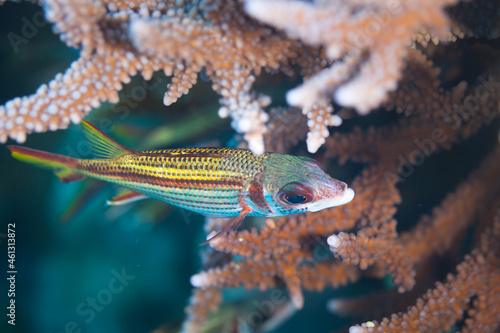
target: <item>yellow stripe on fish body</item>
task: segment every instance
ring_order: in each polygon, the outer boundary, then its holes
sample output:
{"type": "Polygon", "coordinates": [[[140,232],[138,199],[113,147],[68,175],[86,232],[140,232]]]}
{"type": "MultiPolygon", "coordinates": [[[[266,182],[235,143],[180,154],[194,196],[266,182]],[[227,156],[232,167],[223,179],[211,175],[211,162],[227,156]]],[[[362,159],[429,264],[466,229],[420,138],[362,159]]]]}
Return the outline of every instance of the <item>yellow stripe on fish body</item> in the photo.
{"type": "Polygon", "coordinates": [[[131,188],[136,191],[181,207],[207,215],[216,216],[237,216],[241,210],[242,196],[250,185],[251,180],[259,173],[263,171],[263,163],[265,156],[257,157],[249,151],[229,148],[188,148],[184,149],[159,150],[146,151],[123,155],[113,160],[109,159],[81,160],[80,167],[87,175],[131,188]]]}
{"type": "Polygon", "coordinates": [[[246,216],[252,215],[269,216],[277,216],[314,211],[344,204],[352,200],[355,192],[344,183],[332,178],[324,172],[318,162],[310,158],[282,154],[268,153],[258,157],[248,150],[229,148],[194,148],[159,150],[136,152],[124,146],[107,136],[91,124],[82,121],[84,134],[92,148],[96,159],[83,160],[17,146],[8,146],[15,158],[45,168],[52,169],[62,181],[69,182],[82,179],[86,176],[96,178],[124,186],[132,190],[115,197],[107,203],[120,204],[140,199],[146,196],[153,197],[183,208],[210,216],[236,216],[236,218],[209,241],[237,225],[246,216]]]}

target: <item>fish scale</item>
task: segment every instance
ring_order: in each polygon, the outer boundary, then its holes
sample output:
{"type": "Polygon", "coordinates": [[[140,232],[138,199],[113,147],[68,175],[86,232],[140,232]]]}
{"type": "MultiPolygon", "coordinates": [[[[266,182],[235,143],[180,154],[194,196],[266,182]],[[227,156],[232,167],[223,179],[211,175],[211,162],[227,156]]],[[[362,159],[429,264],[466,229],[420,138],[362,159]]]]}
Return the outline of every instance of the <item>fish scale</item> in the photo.
{"type": "Polygon", "coordinates": [[[82,121],[84,134],[93,150],[96,159],[79,159],[17,146],[8,146],[14,158],[45,168],[52,169],[62,182],[70,182],[89,177],[96,178],[128,188],[128,192],[115,197],[107,203],[115,205],[126,203],[147,197],[157,198],[173,205],[209,216],[235,217],[231,222],[214,236],[210,237],[208,242],[234,227],[247,216],[277,216],[315,211],[344,204],[352,200],[354,193],[346,184],[327,175],[316,160],[310,158],[276,153],[268,153],[258,156],[248,150],[232,148],[186,148],[142,151],[136,152],[122,145],[109,137],[92,124],[82,121]]]}
{"type": "Polygon", "coordinates": [[[115,159],[100,159],[80,160],[80,168],[85,175],[104,180],[133,189],[139,192],[175,205],[207,215],[224,217],[237,216],[241,210],[241,196],[255,175],[264,170],[263,162],[267,159],[266,155],[258,157],[246,150],[227,148],[188,148],[180,149],[141,151],[134,154],[127,154],[115,159]],[[221,157],[212,157],[216,155],[221,157]]]}

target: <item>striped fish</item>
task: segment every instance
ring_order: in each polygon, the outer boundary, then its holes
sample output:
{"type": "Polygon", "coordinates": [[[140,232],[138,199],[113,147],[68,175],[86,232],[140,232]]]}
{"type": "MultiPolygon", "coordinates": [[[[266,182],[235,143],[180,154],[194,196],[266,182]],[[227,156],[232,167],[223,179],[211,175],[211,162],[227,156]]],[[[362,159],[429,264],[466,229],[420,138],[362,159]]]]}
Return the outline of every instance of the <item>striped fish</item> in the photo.
{"type": "Polygon", "coordinates": [[[268,152],[259,157],[248,150],[231,148],[188,148],[144,151],[136,152],[122,145],[109,137],[92,124],[82,121],[84,135],[91,146],[96,159],[79,159],[18,146],[8,146],[14,158],[40,167],[52,169],[62,182],[70,182],[89,177],[99,179],[126,187],[127,192],[108,201],[109,205],[117,205],[149,197],[155,198],[179,207],[212,217],[236,217],[229,225],[208,240],[204,244],[234,227],[246,216],[277,216],[314,211],[347,203],[353,199],[354,191],[348,188],[346,184],[327,175],[316,160],[309,158],[268,152]]]}

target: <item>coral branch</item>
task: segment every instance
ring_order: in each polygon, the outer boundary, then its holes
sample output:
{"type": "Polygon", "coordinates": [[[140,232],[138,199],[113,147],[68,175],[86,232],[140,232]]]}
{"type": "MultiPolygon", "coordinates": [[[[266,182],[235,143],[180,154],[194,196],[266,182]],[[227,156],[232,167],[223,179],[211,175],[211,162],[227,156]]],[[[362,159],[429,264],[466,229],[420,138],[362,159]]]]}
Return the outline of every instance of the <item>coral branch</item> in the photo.
{"type": "Polygon", "coordinates": [[[53,130],[60,128],[66,128],[71,122],[78,123],[93,108],[98,107],[103,101],[118,102],[118,96],[117,91],[121,90],[122,84],[130,81],[130,76],[136,72],[137,67],[142,67],[139,62],[131,53],[128,62],[122,59],[127,59],[127,55],[118,50],[110,54],[103,56],[95,54],[90,59],[81,59],[73,62],[70,68],[63,74],[59,74],[47,85],[42,85],[34,95],[13,99],[0,108],[0,141],[5,142],[8,135],[20,142],[25,142],[27,131],[43,132],[48,129],[53,130]]]}
{"type": "Polygon", "coordinates": [[[413,36],[424,27],[428,28],[431,34],[445,40],[448,35],[449,24],[443,10],[444,7],[456,3],[456,0],[406,2],[336,1],[327,2],[317,1],[313,4],[300,1],[273,0],[275,1],[248,0],[244,9],[251,15],[264,22],[284,30],[291,38],[298,38],[311,45],[325,45],[329,59],[344,59],[305,82],[302,86],[288,92],[287,99],[291,105],[306,107],[333,97],[341,105],[356,108],[360,114],[365,114],[379,106],[387,99],[388,93],[396,89],[404,61],[409,51],[409,44],[413,36]]]}
{"type": "MultiPolygon", "coordinates": [[[[253,220],[255,226],[222,235],[201,250],[202,268],[190,278],[193,288],[183,332],[202,332],[209,318],[217,317],[227,289],[242,287],[262,291],[270,289],[288,295],[287,306],[298,310],[311,304],[304,290],[320,291],[358,282],[365,276],[379,278],[390,275],[395,286],[380,288],[378,295],[397,294],[401,311],[413,304],[407,311],[352,327],[350,332],[441,332],[455,325],[464,332],[497,331],[500,324],[499,260],[500,214],[493,218],[500,202],[500,148],[487,140],[497,139],[500,98],[500,69],[497,41],[499,34],[498,5],[489,1],[425,0],[403,1],[352,0],[348,1],[222,0],[190,1],[40,0],[44,13],[66,45],[80,49],[80,58],[61,74],[29,96],[13,98],[0,107],[0,142],[13,139],[23,143],[28,133],[59,129],[78,122],[103,102],[119,102],[118,92],[138,74],[148,81],[157,70],[172,78],[163,98],[164,104],[183,103],[182,96],[197,91],[198,74],[210,82],[219,99],[218,116],[231,118],[240,145],[260,154],[266,150],[301,155],[308,149],[333,177],[346,180],[357,194],[348,205],[291,216],[253,220]],[[470,174],[464,182],[465,172],[441,193],[432,192],[446,184],[434,184],[423,190],[408,180],[429,159],[428,173],[467,167],[470,174]],[[434,165],[431,157],[467,141],[460,156],[449,165],[434,165]],[[271,99],[287,90],[287,103],[301,108],[273,106],[271,99]],[[433,267],[437,256],[453,264],[449,268],[433,267]],[[474,161],[488,152],[492,151],[482,164],[474,161]],[[406,222],[408,209],[419,214],[406,222]],[[442,200],[431,212],[429,202],[442,200]],[[435,45],[439,41],[453,41],[452,45],[435,45]],[[475,234],[464,242],[468,230],[475,234]],[[331,127],[343,125],[330,135],[331,127]],[[304,83],[291,90],[299,79],[304,83]]],[[[220,218],[207,218],[206,233],[222,229],[226,222],[220,218]]],[[[349,312],[356,300],[341,310],[342,300],[330,304],[337,313],[349,312]]],[[[360,307],[368,318],[377,317],[366,307],[360,307]]],[[[230,324],[239,323],[233,311],[230,324]]],[[[280,314],[269,314],[271,323],[280,314]]]]}
{"type": "Polygon", "coordinates": [[[435,289],[430,290],[421,298],[406,312],[386,318],[380,322],[373,321],[349,328],[349,333],[374,332],[388,332],[415,331],[438,332],[447,331],[458,320],[464,318],[464,310],[471,306],[467,312],[470,317],[466,319],[464,331],[487,332],[497,329],[500,324],[500,310],[498,306],[500,299],[500,291],[498,287],[500,280],[499,258],[500,252],[500,210],[496,217],[492,228],[485,231],[478,246],[465,259],[458,267],[455,275],[449,275],[444,283],[438,282],[435,289]],[[470,305],[473,296],[475,298],[470,305]]]}

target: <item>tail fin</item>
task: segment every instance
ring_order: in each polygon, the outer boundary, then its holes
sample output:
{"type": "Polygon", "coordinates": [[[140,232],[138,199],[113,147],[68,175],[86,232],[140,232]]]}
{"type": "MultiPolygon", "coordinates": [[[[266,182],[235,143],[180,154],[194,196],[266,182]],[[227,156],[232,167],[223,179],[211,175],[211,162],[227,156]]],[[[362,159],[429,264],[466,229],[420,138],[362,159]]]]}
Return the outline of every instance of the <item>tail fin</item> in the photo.
{"type": "Polygon", "coordinates": [[[78,159],[57,154],[42,151],[18,146],[11,146],[13,145],[7,147],[12,153],[13,157],[21,161],[35,165],[42,168],[52,169],[62,182],[67,183],[83,179],[85,176],[79,173],[77,168],[78,166],[78,159]]]}

